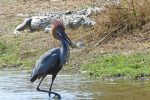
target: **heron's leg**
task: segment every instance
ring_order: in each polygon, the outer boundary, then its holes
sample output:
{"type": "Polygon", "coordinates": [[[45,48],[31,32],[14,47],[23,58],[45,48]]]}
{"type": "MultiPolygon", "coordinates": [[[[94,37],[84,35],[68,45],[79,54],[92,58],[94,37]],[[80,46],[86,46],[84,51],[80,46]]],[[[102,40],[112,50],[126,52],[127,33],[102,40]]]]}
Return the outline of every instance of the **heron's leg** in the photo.
{"type": "Polygon", "coordinates": [[[52,76],[52,80],[49,90],[49,97],[50,97],[52,85],[53,85],[53,81],[55,80],[57,74],[53,75],[52,76]]]}
{"type": "Polygon", "coordinates": [[[58,93],[52,92],[51,91],[53,83],[57,75],[57,74],[53,75],[52,76],[52,80],[49,90],[49,98],[51,93],[52,94],[53,94],[58,97],[58,100],[62,99],[61,98],[61,97],[58,93]]]}
{"type": "Polygon", "coordinates": [[[50,91],[42,90],[39,88],[42,82],[45,77],[44,75],[41,80],[36,89],[38,90],[36,91],[48,92],[50,91]]]}

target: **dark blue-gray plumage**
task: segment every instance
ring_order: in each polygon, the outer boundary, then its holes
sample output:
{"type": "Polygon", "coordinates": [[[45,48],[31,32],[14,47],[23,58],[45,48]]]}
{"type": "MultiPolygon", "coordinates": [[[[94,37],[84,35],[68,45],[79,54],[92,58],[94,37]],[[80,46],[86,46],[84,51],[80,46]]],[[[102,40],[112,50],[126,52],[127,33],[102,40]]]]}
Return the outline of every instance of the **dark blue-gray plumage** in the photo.
{"type": "Polygon", "coordinates": [[[59,21],[54,21],[52,25],[52,34],[54,38],[58,39],[61,43],[61,47],[55,48],[52,49],[48,51],[39,58],[40,59],[36,61],[35,68],[34,67],[33,71],[31,75],[30,81],[33,82],[38,78],[38,79],[42,78],[38,86],[37,85],[37,90],[39,91],[48,92],[49,94],[49,98],[51,93],[52,94],[53,94],[57,95],[59,99],[62,97],[58,94],[54,92],[51,92],[51,90],[53,83],[54,80],[59,71],[61,70],[63,66],[66,62],[69,56],[69,45],[71,45],[71,41],[66,34],[65,31],[63,24],[59,21]],[[49,74],[52,75],[52,81],[50,86],[49,91],[43,90],[42,91],[39,87],[41,83],[46,76],[47,75],[49,74]]]}

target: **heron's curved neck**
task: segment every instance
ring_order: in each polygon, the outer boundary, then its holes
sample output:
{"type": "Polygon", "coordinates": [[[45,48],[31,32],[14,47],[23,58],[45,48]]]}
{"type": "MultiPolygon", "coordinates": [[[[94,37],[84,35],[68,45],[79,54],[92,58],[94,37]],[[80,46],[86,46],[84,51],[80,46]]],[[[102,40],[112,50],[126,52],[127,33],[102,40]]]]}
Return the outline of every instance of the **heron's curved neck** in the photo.
{"type": "Polygon", "coordinates": [[[65,64],[69,56],[70,51],[69,50],[69,45],[66,41],[62,40],[60,40],[61,42],[60,55],[61,65],[65,64]]]}

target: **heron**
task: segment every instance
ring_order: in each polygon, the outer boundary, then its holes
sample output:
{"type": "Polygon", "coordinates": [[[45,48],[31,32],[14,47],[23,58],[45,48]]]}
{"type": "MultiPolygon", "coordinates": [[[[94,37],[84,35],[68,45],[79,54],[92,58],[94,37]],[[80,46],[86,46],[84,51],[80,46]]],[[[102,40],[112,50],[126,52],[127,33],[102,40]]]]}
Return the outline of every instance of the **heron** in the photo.
{"type": "Polygon", "coordinates": [[[35,66],[32,72],[30,80],[32,82],[36,81],[37,79],[41,79],[36,89],[37,89],[37,91],[47,92],[49,94],[49,98],[51,94],[53,94],[59,98],[57,99],[61,99],[61,97],[58,93],[54,92],[51,91],[53,83],[58,73],[62,68],[68,59],[69,57],[70,52],[69,47],[70,45],[71,47],[72,43],[70,39],[65,32],[64,24],[60,21],[59,20],[55,20],[54,22],[53,20],[51,32],[53,37],[61,42],[61,46],[56,48],[51,49],[44,54],[36,61],[35,66]],[[52,75],[52,80],[50,86],[49,91],[45,90],[43,90],[39,88],[43,80],[47,75],[52,75]]]}

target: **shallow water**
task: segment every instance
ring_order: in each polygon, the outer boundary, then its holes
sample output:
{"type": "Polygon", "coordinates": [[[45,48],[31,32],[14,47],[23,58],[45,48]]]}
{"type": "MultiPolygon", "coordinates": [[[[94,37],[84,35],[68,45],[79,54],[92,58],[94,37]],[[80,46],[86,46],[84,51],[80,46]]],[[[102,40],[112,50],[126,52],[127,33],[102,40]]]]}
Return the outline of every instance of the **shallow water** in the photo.
{"type": "MultiPolygon", "coordinates": [[[[80,75],[58,75],[55,80],[54,83],[52,90],[54,92],[56,92],[60,94],[62,98],[62,100],[149,100],[150,98],[150,81],[136,82],[138,81],[120,81],[122,80],[116,81],[94,81],[88,80],[83,77],[80,75]]],[[[30,74],[25,73],[27,72],[7,71],[0,71],[0,100],[49,100],[48,94],[36,91],[36,87],[39,81],[39,80],[34,83],[30,83],[29,78],[30,78],[30,74]]],[[[49,85],[51,81],[51,76],[48,76],[43,82],[41,86],[41,88],[47,89],[48,90],[49,89],[49,85]]]]}

